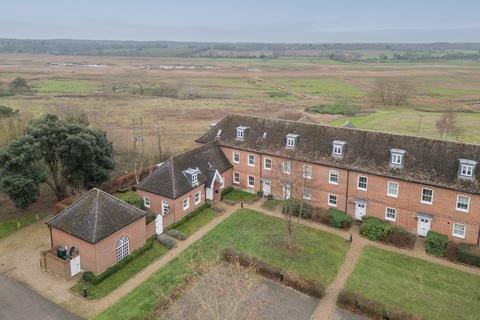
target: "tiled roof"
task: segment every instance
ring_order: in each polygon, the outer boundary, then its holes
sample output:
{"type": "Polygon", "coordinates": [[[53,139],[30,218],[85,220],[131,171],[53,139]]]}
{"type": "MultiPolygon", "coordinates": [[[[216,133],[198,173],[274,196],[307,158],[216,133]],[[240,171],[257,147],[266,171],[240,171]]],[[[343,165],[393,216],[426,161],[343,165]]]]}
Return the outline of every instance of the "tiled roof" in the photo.
{"type": "Polygon", "coordinates": [[[210,183],[214,173],[217,169],[221,174],[233,166],[231,164],[215,141],[213,141],[170,158],[160,165],[148,176],[141,181],[136,187],[138,189],[175,199],[192,190],[199,185],[206,183],[210,183]],[[200,172],[198,175],[198,184],[193,186],[183,172],[190,168],[194,169],[198,168],[200,172]]]}
{"type": "Polygon", "coordinates": [[[146,212],[128,204],[113,196],[101,190],[94,188],[88,192],[62,211],[47,223],[50,227],[54,227],[83,240],[92,243],[96,243],[148,214],[146,212]]]}
{"type": "Polygon", "coordinates": [[[476,179],[469,181],[458,179],[459,159],[468,159],[480,162],[480,145],[394,134],[342,127],[306,123],[268,118],[232,114],[225,117],[196,141],[202,143],[206,143],[216,140],[220,146],[228,147],[285,157],[292,159],[400,179],[419,183],[449,188],[465,192],[480,193],[479,178],[480,174],[476,174],[476,179]],[[393,168],[389,165],[390,159],[390,152],[392,148],[406,150],[403,169],[393,168]],[[343,157],[332,157],[332,144],[334,140],[346,141],[343,157]],[[298,142],[294,149],[286,149],[286,134],[299,134],[298,142]],[[236,138],[236,129],[239,125],[250,127],[243,141],[236,138]],[[220,128],[222,133],[217,137],[220,128]]]}

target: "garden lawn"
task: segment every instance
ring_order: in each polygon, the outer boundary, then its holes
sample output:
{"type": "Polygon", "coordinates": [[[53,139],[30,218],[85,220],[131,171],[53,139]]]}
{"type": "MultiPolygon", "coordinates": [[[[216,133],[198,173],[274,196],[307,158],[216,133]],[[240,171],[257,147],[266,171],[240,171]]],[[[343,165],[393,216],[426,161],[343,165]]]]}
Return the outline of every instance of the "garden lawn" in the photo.
{"type": "Polygon", "coordinates": [[[423,260],[367,246],[363,251],[346,285],[347,289],[365,297],[379,302],[389,307],[403,310],[419,315],[425,319],[442,320],[460,319],[467,320],[478,319],[480,312],[480,277],[423,260]]]}
{"type": "Polygon", "coordinates": [[[89,299],[97,299],[107,295],[122,284],[156,260],[165,254],[169,250],[155,240],[152,248],[148,250],[129,263],[124,267],[98,284],[93,285],[82,280],[73,287],[72,290],[80,294],[82,294],[84,286],[85,288],[86,286],[89,299]]]}
{"type": "Polygon", "coordinates": [[[231,191],[223,195],[223,199],[225,200],[237,202],[243,201],[244,202],[253,202],[257,200],[256,196],[255,194],[236,189],[232,189],[231,191]]]}
{"type": "Polygon", "coordinates": [[[196,265],[200,265],[200,261],[219,262],[219,255],[224,247],[230,247],[256,257],[287,271],[293,271],[307,278],[314,279],[328,285],[334,278],[344,260],[349,244],[341,237],[300,225],[296,225],[294,234],[296,248],[293,252],[286,249],[286,224],[282,219],[269,216],[247,209],[242,209],[235,213],[163,267],[156,272],[136,289],[99,315],[96,319],[143,319],[153,311],[162,297],[169,297],[175,287],[183,283],[186,276],[191,275],[196,265]]]}
{"type": "Polygon", "coordinates": [[[91,92],[96,90],[97,86],[95,82],[87,80],[67,79],[49,79],[47,80],[41,80],[35,84],[35,89],[40,93],[53,93],[51,92],[60,93],[72,93],[91,92]]]}
{"type": "Polygon", "coordinates": [[[217,216],[217,212],[211,208],[205,208],[199,212],[194,214],[183,222],[175,226],[173,229],[183,232],[185,235],[189,236],[202,227],[207,224],[217,216]]]}
{"type": "Polygon", "coordinates": [[[278,207],[282,205],[283,201],[282,200],[274,199],[267,199],[261,206],[262,208],[273,211],[277,209],[278,207]]]}
{"type": "Polygon", "coordinates": [[[37,218],[39,219],[43,218],[46,214],[44,213],[40,213],[38,214],[30,214],[19,218],[15,218],[2,221],[0,221],[0,239],[5,237],[19,230],[18,226],[19,227],[22,228],[27,226],[38,221],[37,218]]]}

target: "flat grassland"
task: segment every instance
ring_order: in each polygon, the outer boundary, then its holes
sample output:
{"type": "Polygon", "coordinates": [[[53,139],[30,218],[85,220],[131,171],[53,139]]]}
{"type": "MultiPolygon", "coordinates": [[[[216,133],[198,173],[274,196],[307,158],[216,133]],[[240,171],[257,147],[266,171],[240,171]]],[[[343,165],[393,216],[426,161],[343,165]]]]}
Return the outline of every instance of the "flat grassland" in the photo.
{"type": "Polygon", "coordinates": [[[185,277],[191,275],[196,268],[203,268],[206,261],[209,265],[216,264],[223,247],[231,247],[289,271],[293,271],[307,278],[317,280],[327,285],[333,280],[345,258],[349,245],[341,237],[313,229],[300,225],[296,226],[295,237],[296,250],[292,252],[286,249],[285,228],[283,219],[267,216],[249,209],[241,209],[235,213],[159,270],[133,291],[98,316],[97,319],[138,319],[145,318],[154,310],[161,297],[168,297],[174,289],[185,281],[185,277]]]}
{"type": "Polygon", "coordinates": [[[347,289],[365,297],[382,303],[391,308],[400,309],[416,314],[426,319],[444,320],[457,319],[477,319],[480,312],[480,294],[478,289],[480,285],[480,277],[437,264],[395,253],[367,246],[363,251],[346,285],[347,289]]]}

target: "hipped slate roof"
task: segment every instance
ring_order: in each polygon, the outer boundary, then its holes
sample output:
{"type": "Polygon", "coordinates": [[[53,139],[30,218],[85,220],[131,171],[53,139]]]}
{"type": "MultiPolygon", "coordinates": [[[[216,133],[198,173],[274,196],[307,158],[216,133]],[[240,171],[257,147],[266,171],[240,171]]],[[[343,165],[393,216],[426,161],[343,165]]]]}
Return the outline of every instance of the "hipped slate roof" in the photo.
{"type": "Polygon", "coordinates": [[[142,190],[170,198],[175,199],[192,190],[198,186],[205,183],[210,184],[217,169],[220,174],[231,168],[231,164],[215,141],[214,141],[172,157],[159,166],[154,169],[154,171],[137,185],[137,189],[142,190]],[[183,171],[190,168],[199,169],[198,180],[198,184],[194,186],[189,182],[183,171]]]}
{"type": "Polygon", "coordinates": [[[101,190],[94,188],[88,192],[62,211],[47,223],[48,226],[56,228],[83,240],[94,244],[104,239],[110,235],[147,215],[146,212],[128,204],[109,194],[101,190]]]}
{"type": "Polygon", "coordinates": [[[460,158],[474,160],[480,163],[480,145],[463,143],[433,139],[341,127],[304,123],[299,122],[234,114],[230,114],[195,141],[202,143],[207,143],[216,139],[220,146],[230,147],[272,155],[285,157],[296,160],[314,163],[394,178],[473,193],[480,194],[479,179],[479,165],[477,165],[477,172],[475,181],[465,181],[457,179],[460,158]],[[391,148],[402,149],[406,151],[404,168],[396,169],[389,166],[391,148]],[[346,141],[344,155],[341,159],[332,156],[332,144],[334,140],[346,141]],[[299,134],[297,146],[292,150],[285,149],[286,134],[299,134]],[[236,129],[239,125],[249,127],[245,139],[241,140],[236,138],[236,129]],[[221,136],[217,137],[218,130],[221,129],[221,136]],[[266,138],[262,138],[265,131],[267,133],[266,138]]]}

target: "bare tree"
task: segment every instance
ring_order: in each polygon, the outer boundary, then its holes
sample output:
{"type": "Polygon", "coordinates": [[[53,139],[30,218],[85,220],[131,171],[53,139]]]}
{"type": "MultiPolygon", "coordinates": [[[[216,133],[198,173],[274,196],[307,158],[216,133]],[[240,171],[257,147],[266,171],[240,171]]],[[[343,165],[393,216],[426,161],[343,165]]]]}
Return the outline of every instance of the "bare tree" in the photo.
{"type": "Polygon", "coordinates": [[[286,222],[287,232],[287,247],[290,251],[294,249],[294,237],[295,217],[297,222],[303,217],[306,205],[306,201],[305,200],[311,197],[308,187],[309,177],[311,174],[312,166],[297,161],[289,160],[285,157],[281,158],[276,158],[273,162],[272,169],[275,173],[272,178],[272,182],[274,193],[279,194],[284,201],[282,211],[286,222]]]}
{"type": "Polygon", "coordinates": [[[381,103],[385,106],[398,106],[407,105],[409,100],[413,94],[414,90],[413,86],[409,83],[403,80],[395,79],[378,79],[375,83],[373,89],[370,94],[373,100],[381,103]]]}
{"type": "Polygon", "coordinates": [[[438,132],[442,139],[446,140],[448,134],[449,135],[454,135],[458,141],[458,139],[462,132],[462,130],[457,124],[457,118],[456,113],[451,111],[446,111],[448,112],[444,112],[439,120],[437,120],[436,125],[438,132]]]}

